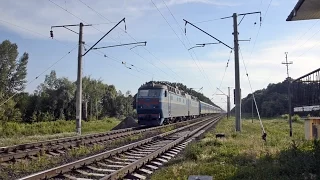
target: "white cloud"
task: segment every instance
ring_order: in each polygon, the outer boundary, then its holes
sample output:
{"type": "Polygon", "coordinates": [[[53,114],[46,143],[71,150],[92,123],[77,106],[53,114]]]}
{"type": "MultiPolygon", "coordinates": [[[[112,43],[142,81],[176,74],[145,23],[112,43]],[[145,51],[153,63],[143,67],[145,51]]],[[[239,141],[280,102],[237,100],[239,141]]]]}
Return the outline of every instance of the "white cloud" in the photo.
{"type": "MultiPolygon", "coordinates": [[[[252,85],[253,91],[264,88],[266,88],[269,83],[276,83],[281,82],[287,77],[285,65],[281,64],[285,59],[285,52],[292,49],[296,45],[299,47],[293,52],[288,54],[289,60],[294,62],[289,68],[291,78],[297,78],[320,67],[315,64],[319,64],[318,46],[313,46],[320,43],[316,38],[308,41],[304,40],[295,41],[296,38],[292,41],[292,34],[290,37],[277,40],[271,40],[260,44],[261,48],[252,53],[250,60],[249,57],[249,52],[243,54],[244,56],[250,80],[252,85]],[[304,56],[298,57],[301,53],[307,52],[304,56]],[[307,51],[312,47],[314,47],[311,51],[307,51]]],[[[204,55],[203,59],[199,59],[204,70],[212,83],[216,87],[218,87],[223,76],[227,59],[229,56],[229,52],[214,52],[204,55]]],[[[200,71],[194,61],[190,59],[171,59],[164,62],[169,66],[178,67],[185,70],[180,73],[185,73],[184,76],[188,76],[188,74],[198,74],[202,82],[206,84],[204,90],[205,94],[211,98],[212,91],[214,91],[201,74],[200,71]]],[[[227,72],[222,85],[224,87],[223,91],[227,92],[227,86],[231,86],[233,90],[234,82],[234,57],[232,53],[227,72]]],[[[242,98],[246,97],[251,91],[240,54],[240,63],[242,98]]],[[[221,97],[214,97],[214,101],[221,102],[221,97]]],[[[224,103],[220,103],[221,107],[225,107],[224,103]]]]}
{"type": "MultiPolygon", "coordinates": [[[[140,0],[131,1],[126,0],[118,1],[108,0],[104,1],[78,0],[68,1],[56,0],[44,1],[30,0],[26,1],[22,0],[17,0],[13,1],[3,1],[0,10],[2,15],[0,19],[40,33],[46,36],[49,36],[50,26],[55,25],[68,24],[81,21],[90,23],[109,22],[104,18],[108,18],[111,22],[118,22],[123,16],[130,20],[131,24],[133,24],[142,17],[152,11],[156,11],[153,5],[150,1],[140,0]],[[94,11],[90,10],[85,4],[90,6],[94,11]],[[104,17],[102,17],[95,12],[96,11],[104,17]],[[69,13],[71,13],[78,17],[75,17],[69,13]],[[81,1],[85,3],[86,4],[81,3],[81,1]]],[[[175,6],[190,3],[199,3],[217,6],[234,6],[239,4],[230,1],[212,0],[169,0],[165,2],[169,6],[175,6]]],[[[36,36],[30,32],[21,29],[15,26],[0,21],[1,25],[25,37],[35,38],[36,36]]],[[[59,30],[55,30],[55,35],[61,39],[65,40],[76,41],[77,38],[72,38],[72,33],[65,30],[59,30]]],[[[85,28],[86,35],[91,38],[91,36],[98,38],[102,33],[92,28],[85,28]]],[[[114,24],[109,25],[104,25],[96,26],[97,29],[105,31],[111,28],[114,24]]],[[[160,1],[154,1],[158,8],[163,8],[166,6],[160,1]]],[[[117,38],[117,33],[113,33],[114,38],[117,38]]],[[[76,27],[75,31],[79,31],[76,27]]]]}
{"type": "MultiPolygon", "coordinates": [[[[284,80],[286,76],[286,67],[280,63],[285,60],[284,52],[289,51],[289,60],[294,61],[294,64],[290,66],[290,75],[295,78],[307,73],[317,68],[318,60],[319,55],[317,51],[320,47],[314,45],[319,43],[318,38],[312,38],[305,43],[305,40],[296,40],[299,36],[294,33],[286,37],[270,36],[270,40],[262,43],[258,42],[254,51],[250,57],[250,52],[243,52],[251,82],[254,90],[265,88],[268,83],[273,82],[275,83],[284,80]],[[298,56],[313,47],[315,47],[300,57],[298,56]],[[298,47],[292,52],[294,46],[298,47]]],[[[1,15],[0,20],[4,20],[35,31],[49,37],[50,26],[55,25],[77,23],[81,21],[58,7],[49,1],[27,0],[16,0],[14,1],[4,1],[0,7],[1,15]]],[[[223,50],[215,47],[212,51],[198,50],[204,54],[196,53],[201,63],[200,71],[194,61],[187,55],[188,58],[169,58],[165,55],[159,59],[165,58],[164,63],[182,77],[188,81],[188,87],[205,85],[204,94],[210,96],[220,84],[229,54],[229,50],[223,50]],[[205,80],[201,72],[202,67],[209,79],[210,83],[205,80]]],[[[129,33],[133,29],[142,34],[147,32],[141,30],[151,23],[150,17],[157,16],[154,21],[160,22],[167,26],[162,18],[154,7],[150,0],[126,0],[118,1],[110,0],[100,1],[82,0],[95,10],[113,22],[118,21],[123,17],[127,18],[129,33]]],[[[101,17],[77,0],[68,1],[58,0],[51,0],[55,3],[89,23],[107,22],[107,20],[101,17]]],[[[223,0],[166,0],[166,4],[171,7],[198,3],[213,6],[227,6],[227,7],[240,5],[239,1],[223,0]]],[[[222,86],[234,86],[234,55],[232,54],[230,59],[230,63],[225,77],[222,86]]],[[[64,41],[77,41],[77,35],[64,29],[54,29],[54,36],[64,41]]],[[[35,38],[36,36],[29,32],[0,21],[0,26],[15,32],[24,38],[35,38]]],[[[244,98],[250,91],[249,85],[246,78],[242,61],[240,58],[242,94],[244,98]]],[[[103,35],[98,31],[89,27],[85,27],[85,40],[90,40],[95,41],[103,35]]],[[[147,38],[154,40],[155,44],[158,42],[156,38],[176,38],[169,28],[170,33],[164,33],[159,36],[160,33],[148,33],[147,38]]],[[[127,40],[121,31],[110,34],[115,39],[123,42],[127,40]]],[[[165,7],[162,0],[153,0],[163,13],[165,7]]],[[[113,24],[95,26],[100,30],[106,31],[111,28],[113,24]]],[[[174,76],[162,63],[155,64],[164,69],[174,76]]],[[[141,51],[143,57],[151,58],[146,52],[141,51]]],[[[281,5],[279,1],[274,1],[273,6],[277,6],[281,5]]],[[[186,55],[186,52],[177,52],[177,56],[186,55]]],[[[159,30],[159,24],[149,27],[159,30]]],[[[178,46],[172,46],[172,48],[180,48],[181,44],[178,46]]],[[[113,56],[120,56],[118,53],[113,56]]],[[[217,100],[221,101],[221,96],[217,100]]],[[[170,13],[166,16],[170,17],[170,13]]],[[[136,33],[132,36],[136,37],[136,33]]],[[[139,49],[134,50],[139,52],[139,49]]]]}

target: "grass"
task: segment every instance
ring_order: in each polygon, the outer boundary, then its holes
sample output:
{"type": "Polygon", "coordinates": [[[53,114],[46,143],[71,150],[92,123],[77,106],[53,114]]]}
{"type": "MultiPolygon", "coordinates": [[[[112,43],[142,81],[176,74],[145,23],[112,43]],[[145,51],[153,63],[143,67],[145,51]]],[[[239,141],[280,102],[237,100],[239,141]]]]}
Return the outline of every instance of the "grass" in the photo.
{"type": "Polygon", "coordinates": [[[89,154],[93,154],[99,152],[101,152],[104,148],[104,146],[95,144],[97,145],[89,146],[91,147],[83,146],[78,147],[67,151],[65,156],[51,157],[40,155],[34,160],[24,161],[14,163],[10,163],[7,167],[0,167],[0,179],[15,179],[19,177],[49,168],[58,165],[56,164],[60,164],[63,162],[67,162],[73,159],[77,159],[85,156],[89,154]]]}
{"type": "Polygon", "coordinates": [[[234,130],[234,118],[229,120],[225,119],[220,122],[214,130],[206,134],[204,138],[198,142],[188,145],[183,155],[170,162],[163,168],[155,173],[151,178],[155,180],[166,179],[188,179],[188,175],[209,175],[216,179],[315,179],[320,178],[320,168],[318,167],[320,163],[320,141],[308,141],[304,140],[304,124],[301,122],[293,123],[293,138],[289,138],[289,126],[286,120],[280,119],[274,119],[264,120],[263,123],[267,133],[267,143],[260,138],[262,134],[259,121],[255,119],[252,124],[250,120],[242,120],[242,132],[237,134],[234,130]],[[215,139],[215,133],[225,133],[226,139],[215,139]]]}
{"type": "MultiPolygon", "coordinates": [[[[0,125],[0,146],[5,146],[24,143],[40,141],[51,139],[66,137],[74,136],[76,135],[75,130],[76,124],[75,126],[75,121],[56,120],[58,121],[44,122],[39,122],[30,124],[11,122],[6,123],[0,125]]],[[[111,129],[121,122],[115,118],[105,118],[107,119],[90,121],[88,122],[82,121],[82,134],[86,134],[104,132],[111,130],[111,129]]]]}
{"type": "Polygon", "coordinates": [[[23,176],[50,168],[51,168],[60,164],[64,164],[73,161],[95,154],[103,152],[120,146],[125,145],[134,141],[137,141],[143,138],[145,136],[141,133],[133,135],[110,142],[102,145],[96,144],[92,146],[80,146],[66,151],[65,155],[54,157],[48,157],[44,155],[39,154],[37,158],[32,160],[24,161],[13,163],[11,163],[7,166],[0,166],[0,179],[16,179],[23,176]]]}
{"type": "Polygon", "coordinates": [[[173,125],[169,126],[168,126],[162,129],[160,129],[160,132],[163,133],[171,131],[175,129],[175,126],[173,125]]]}

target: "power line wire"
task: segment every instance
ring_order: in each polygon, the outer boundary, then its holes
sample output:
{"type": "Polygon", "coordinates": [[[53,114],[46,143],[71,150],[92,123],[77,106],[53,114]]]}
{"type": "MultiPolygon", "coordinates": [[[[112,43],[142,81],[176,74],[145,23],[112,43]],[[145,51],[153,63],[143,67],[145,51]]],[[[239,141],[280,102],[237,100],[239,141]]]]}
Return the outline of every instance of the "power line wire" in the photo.
{"type": "MultiPolygon", "coordinates": [[[[253,51],[255,47],[256,43],[260,33],[261,28],[263,23],[260,24],[262,25],[260,25],[255,39],[254,42],[251,52],[249,58],[250,60],[253,51]]],[[[269,4],[265,13],[262,19],[262,21],[265,21],[268,11],[273,0],[270,0],[269,4]]],[[[260,5],[261,7],[261,4],[260,5]]]]}
{"type": "Polygon", "coordinates": [[[260,122],[260,125],[262,129],[263,134],[262,137],[265,136],[266,136],[266,132],[263,125],[260,115],[256,100],[254,94],[252,87],[252,86],[248,73],[247,69],[242,53],[240,46],[239,49],[241,56],[244,66],[246,74],[249,84],[252,95],[255,105],[257,112],[258,117],[260,122]]]}
{"type": "MultiPolygon", "coordinates": [[[[0,19],[0,21],[4,22],[5,23],[9,24],[13,26],[15,26],[26,31],[30,32],[39,36],[51,38],[45,35],[30,29],[17,25],[7,21],[3,20],[0,19]]],[[[76,47],[70,51],[64,56],[58,60],[41,73],[37,76],[31,81],[25,86],[27,86],[33,82],[44,73],[55,65],[60,61],[67,55],[71,53],[76,47]]],[[[18,94],[18,92],[16,93],[7,99],[7,100],[2,103],[1,103],[0,107],[11,99],[18,94]]],[[[116,58],[108,57],[103,53],[101,54],[105,56],[103,57],[106,57],[112,60],[117,61],[116,58]]],[[[67,45],[60,41],[56,39],[53,39],[60,43],[66,46],[68,46],[67,45]]],[[[133,74],[128,72],[130,74],[134,76],[133,74]]],[[[138,68],[139,67],[133,66],[136,68],[138,68]]],[[[147,72],[149,71],[143,70],[147,72]]],[[[141,77],[135,76],[139,78],[141,77]]],[[[87,47],[87,44],[83,44],[86,45],[87,47]]],[[[118,62],[119,60],[121,64],[121,62],[119,59],[118,62]]],[[[142,71],[143,69],[140,68],[142,71]]],[[[83,71],[82,71],[83,73],[85,72],[83,71]]],[[[85,63],[85,58],[84,61],[85,63]]],[[[83,69],[85,68],[84,66],[83,69]]],[[[102,24],[101,22],[100,24],[102,24]]],[[[95,51],[94,53],[96,53],[95,51]]]]}
{"type": "MultiPolygon", "coordinates": [[[[109,55],[107,55],[100,50],[98,49],[97,51],[93,51],[94,53],[98,55],[102,55],[104,57],[114,61],[123,65],[125,64],[123,63],[127,63],[118,59],[109,55]],[[96,53],[98,52],[101,54],[96,53]]],[[[136,71],[140,73],[144,73],[145,74],[144,72],[140,72],[142,71],[144,71],[152,75],[154,75],[148,71],[138,67],[132,64],[128,63],[131,67],[129,68],[130,70],[132,66],[133,68],[134,67],[136,71]],[[138,70],[139,68],[141,71],[138,70]]],[[[86,44],[85,45],[85,46],[90,47],[92,47],[86,44]]]]}
{"type": "MultiPolygon", "coordinates": [[[[68,55],[74,50],[79,46],[77,46],[75,47],[68,52],[59,59],[56,61],[51,65],[43,71],[41,73],[28,83],[25,85],[27,86],[29,85],[36,80],[47,71],[54,66],[68,55]]],[[[4,105],[6,103],[11,99],[17,95],[17,94],[21,92],[16,92],[6,100],[0,104],[0,107],[4,105]]]]}
{"type": "MultiPolygon", "coordinates": [[[[199,64],[205,77],[213,89],[214,89],[214,88],[208,77],[203,68],[200,61],[199,60],[194,50],[192,49],[193,54],[194,52],[195,57],[199,64]]],[[[162,0],[168,10],[175,21],[177,25],[180,28],[182,35],[184,32],[183,28],[182,28],[177,20],[170,9],[167,5],[164,0],[162,0]]],[[[191,45],[189,38],[186,36],[185,36],[187,40],[187,41],[189,44],[190,47],[191,45]]],[[[189,49],[186,50],[189,52],[189,49]]],[[[157,8],[159,12],[160,12],[158,8],[157,8]]],[[[154,2],[153,4],[155,5],[154,2]]]]}
{"type": "MultiPolygon", "coordinates": [[[[21,26],[7,21],[3,20],[0,19],[0,21],[11,25],[17,27],[26,31],[30,32],[39,36],[45,37],[49,39],[51,38],[48,36],[35,31],[21,26]]],[[[65,45],[66,47],[67,45],[61,41],[57,40],[59,39],[54,38],[53,39],[61,44],[65,45]]]]}
{"type": "MultiPolygon", "coordinates": [[[[229,67],[229,63],[230,61],[231,55],[233,51],[231,50],[228,58],[224,73],[222,78],[220,82],[219,89],[220,89],[224,79],[226,72],[227,68],[229,67]]],[[[214,94],[214,96],[217,92],[217,88],[214,94]]]]}
{"type": "MultiPolygon", "coordinates": [[[[146,51],[156,59],[167,68],[175,74],[175,76],[177,76],[182,80],[183,80],[182,77],[177,74],[170,68],[158,58],[145,47],[143,47],[146,51]]],[[[157,66],[150,60],[145,59],[144,57],[134,51],[132,51],[134,53],[141,58],[148,62],[159,70],[163,72],[164,74],[169,75],[157,66]]],[[[81,0],[79,0],[80,2],[96,13],[103,18],[110,22],[111,22],[110,20],[100,13],[98,11],[94,10],[95,9],[89,6],[89,5],[85,3],[81,0]]],[[[119,28],[123,31],[132,39],[137,42],[138,41],[134,38],[127,32],[121,28],[119,28]]],[[[114,38],[110,37],[108,37],[115,41],[117,42],[114,38]]],[[[92,27],[99,31],[101,32],[101,31],[94,27],[92,27]]],[[[130,52],[132,50],[126,47],[130,52]]],[[[179,81],[178,79],[174,78],[175,80],[179,81]]],[[[61,6],[60,8],[62,8],[61,6]]]]}
{"type": "Polygon", "coordinates": [[[320,44],[320,42],[319,42],[315,44],[304,52],[298,56],[298,58],[302,56],[308,52],[312,49],[320,44]]]}
{"type": "MultiPolygon", "coordinates": [[[[298,41],[304,36],[308,33],[306,32],[309,32],[320,20],[316,20],[318,21],[314,21],[316,22],[310,27],[300,36],[299,37],[299,38],[295,40],[298,41]]],[[[294,53],[296,49],[299,45],[299,43],[297,43],[291,50],[293,51],[290,53],[294,53]]],[[[305,41],[303,45],[300,45],[302,46],[306,43],[305,41]]],[[[313,34],[312,38],[314,36],[313,34]]],[[[310,38],[307,40],[308,41],[310,38]]]]}
{"type": "MultiPolygon", "coordinates": [[[[260,25],[254,41],[254,43],[249,56],[249,61],[251,60],[252,54],[255,48],[256,44],[257,41],[260,33],[260,31],[264,21],[265,21],[268,11],[270,7],[270,4],[271,6],[273,0],[270,0],[268,6],[264,15],[261,20],[261,24],[260,25]]],[[[262,0],[261,1],[260,6],[260,8],[262,4],[262,0]]]]}
{"type": "MultiPolygon", "coordinates": [[[[152,3],[156,8],[160,14],[166,22],[177,37],[181,43],[182,43],[184,47],[187,51],[197,66],[198,69],[205,79],[208,80],[207,78],[201,70],[198,65],[196,61],[192,55],[188,50],[188,49],[185,44],[180,38],[176,32],[165,17],[164,16],[154,2],[151,0],[152,3]]],[[[208,81],[211,86],[212,86],[211,82],[209,81],[208,81]]]]}
{"type": "MultiPolygon", "coordinates": [[[[317,43],[315,44],[311,47],[306,50],[306,51],[302,53],[297,57],[300,57],[312,49],[319,44],[317,43]]],[[[303,46],[312,38],[317,34],[320,32],[320,29],[312,35],[309,39],[304,42],[301,46],[303,46]]]]}

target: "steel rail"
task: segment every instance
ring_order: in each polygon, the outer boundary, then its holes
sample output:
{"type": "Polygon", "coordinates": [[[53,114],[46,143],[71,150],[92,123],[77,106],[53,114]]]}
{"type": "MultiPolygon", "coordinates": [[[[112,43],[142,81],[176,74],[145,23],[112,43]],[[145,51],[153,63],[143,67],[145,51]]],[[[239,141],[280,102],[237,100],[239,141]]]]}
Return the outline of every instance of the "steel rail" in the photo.
{"type": "Polygon", "coordinates": [[[158,135],[133,143],[120,147],[101,153],[79,160],[60,166],[47,170],[40,172],[21,178],[21,180],[30,179],[34,180],[37,179],[47,179],[63,174],[82,167],[102,160],[110,157],[124,152],[138,147],[145,144],[156,141],[165,137],[184,130],[187,130],[192,127],[200,124],[212,119],[212,117],[208,118],[206,118],[202,120],[176,129],[162,134],[158,135]]]}
{"type": "Polygon", "coordinates": [[[209,122],[194,130],[184,135],[178,139],[172,142],[148,155],[118,170],[100,179],[101,180],[112,180],[119,179],[124,177],[128,174],[133,172],[137,169],[141,167],[152,160],[156,158],[160,155],[164,153],[170,149],[174,147],[183,141],[190,137],[194,135],[201,130],[205,128],[208,128],[215,124],[220,117],[216,117],[218,118],[214,118],[214,120],[209,122]]]}
{"type": "Polygon", "coordinates": [[[149,131],[159,130],[171,126],[178,125],[182,125],[187,123],[191,123],[198,120],[199,118],[191,120],[180,122],[163,126],[154,127],[142,129],[136,128],[130,128],[110,131],[105,133],[100,133],[88,135],[84,135],[79,137],[70,137],[50,140],[32,143],[30,143],[0,148],[0,162],[5,162],[23,158],[37,155],[40,153],[54,151],[71,148],[78,147],[81,145],[85,145],[97,143],[110,140],[115,140],[119,138],[123,138],[132,135],[149,131]]]}

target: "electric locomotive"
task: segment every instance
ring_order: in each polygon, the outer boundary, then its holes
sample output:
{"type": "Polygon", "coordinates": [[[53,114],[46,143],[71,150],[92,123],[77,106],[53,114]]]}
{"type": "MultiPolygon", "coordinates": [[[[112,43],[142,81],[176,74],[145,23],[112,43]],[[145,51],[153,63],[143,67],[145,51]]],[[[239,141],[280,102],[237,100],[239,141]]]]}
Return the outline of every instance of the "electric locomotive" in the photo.
{"type": "Polygon", "coordinates": [[[156,84],[151,82],[141,86],[138,91],[136,102],[136,108],[138,116],[138,122],[140,125],[155,126],[171,123],[184,120],[215,113],[220,113],[221,109],[217,107],[211,105],[200,101],[196,98],[178,89],[168,85],[164,84],[156,84]]]}

